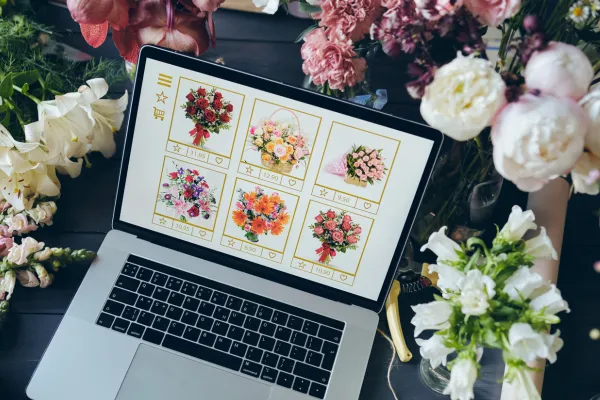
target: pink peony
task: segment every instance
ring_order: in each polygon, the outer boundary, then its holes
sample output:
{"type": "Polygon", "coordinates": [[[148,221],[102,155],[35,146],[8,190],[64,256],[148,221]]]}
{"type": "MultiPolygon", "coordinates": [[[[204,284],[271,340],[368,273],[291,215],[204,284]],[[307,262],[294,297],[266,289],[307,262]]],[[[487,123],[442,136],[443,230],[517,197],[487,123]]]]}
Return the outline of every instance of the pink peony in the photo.
{"type": "Polygon", "coordinates": [[[361,234],[362,230],[363,229],[359,226],[358,226],[354,229],[354,233],[357,234],[361,234]]]}
{"type": "Polygon", "coordinates": [[[344,234],[340,231],[336,231],[332,232],[332,237],[335,242],[342,243],[344,240],[344,234]]]}
{"type": "Polygon", "coordinates": [[[353,244],[357,243],[358,240],[356,236],[352,235],[350,237],[349,235],[347,239],[348,243],[353,244]]]}
{"type": "Polygon", "coordinates": [[[320,226],[316,226],[314,229],[314,233],[318,235],[320,235],[324,233],[324,229],[320,226]]]}
{"type": "Polygon", "coordinates": [[[337,225],[335,221],[329,220],[327,221],[325,221],[324,225],[326,226],[324,227],[330,231],[336,229],[337,225]]]}
{"type": "Polygon", "coordinates": [[[342,230],[345,231],[349,231],[351,228],[351,226],[349,222],[345,221],[342,224],[342,230]]]}
{"type": "Polygon", "coordinates": [[[304,73],[311,76],[313,81],[316,85],[321,85],[328,84],[331,89],[344,91],[346,87],[353,87],[364,79],[364,75],[366,70],[366,60],[363,58],[358,58],[354,50],[352,41],[338,38],[328,39],[324,29],[320,28],[314,30],[304,38],[305,42],[302,47],[301,54],[304,61],[302,67],[304,73]]]}
{"type": "Polygon", "coordinates": [[[506,19],[513,17],[519,10],[521,6],[521,0],[464,0],[464,5],[482,24],[495,27],[501,24],[506,19]]]}
{"type": "Polygon", "coordinates": [[[363,38],[369,31],[370,27],[380,15],[380,0],[321,0],[319,4],[321,11],[312,15],[314,19],[319,20],[319,26],[326,28],[330,36],[341,36],[349,38],[353,41],[357,41],[363,38]]]}
{"type": "Polygon", "coordinates": [[[315,219],[318,223],[322,223],[323,222],[323,218],[320,214],[316,216],[315,219]]]}

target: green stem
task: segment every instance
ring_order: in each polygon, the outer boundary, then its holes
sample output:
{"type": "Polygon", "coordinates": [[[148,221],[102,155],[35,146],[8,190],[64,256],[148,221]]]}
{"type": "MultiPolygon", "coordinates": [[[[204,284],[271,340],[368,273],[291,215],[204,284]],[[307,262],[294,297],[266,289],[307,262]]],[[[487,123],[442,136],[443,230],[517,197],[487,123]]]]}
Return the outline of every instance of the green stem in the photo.
{"type": "Polygon", "coordinates": [[[17,117],[17,118],[23,127],[26,123],[21,112],[17,106],[12,100],[8,98],[4,98],[3,100],[10,106],[11,111],[13,111],[17,117]]]}
{"type": "Polygon", "coordinates": [[[483,167],[484,164],[485,166],[485,158],[483,152],[483,145],[479,136],[476,136],[474,139],[475,143],[476,142],[478,149],[478,154],[483,167]]]}
{"type": "Polygon", "coordinates": [[[22,89],[22,88],[16,85],[13,85],[13,89],[17,91],[23,95],[27,97],[33,101],[37,104],[41,104],[41,100],[27,92],[25,94],[22,89]]]}

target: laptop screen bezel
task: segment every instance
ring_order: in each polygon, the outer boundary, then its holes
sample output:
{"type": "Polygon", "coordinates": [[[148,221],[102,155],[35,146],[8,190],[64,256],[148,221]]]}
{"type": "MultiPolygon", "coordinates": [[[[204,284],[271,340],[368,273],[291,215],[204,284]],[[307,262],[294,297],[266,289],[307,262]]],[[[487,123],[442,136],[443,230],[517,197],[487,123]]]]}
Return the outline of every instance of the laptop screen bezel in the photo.
{"type": "Polygon", "coordinates": [[[239,71],[217,64],[154,46],[144,46],[140,51],[127,128],[112,224],[113,228],[135,235],[144,240],[235,269],[332,300],[365,308],[379,312],[383,307],[416,215],[443,141],[443,134],[429,127],[375,110],[314,92],[239,71]],[[128,168],[139,102],[146,62],[150,59],[219,78],[322,108],[431,140],[433,145],[407,217],[406,222],[398,241],[377,299],[373,300],[284,272],[244,259],[213,250],[123,221],[120,218],[128,168]]]}

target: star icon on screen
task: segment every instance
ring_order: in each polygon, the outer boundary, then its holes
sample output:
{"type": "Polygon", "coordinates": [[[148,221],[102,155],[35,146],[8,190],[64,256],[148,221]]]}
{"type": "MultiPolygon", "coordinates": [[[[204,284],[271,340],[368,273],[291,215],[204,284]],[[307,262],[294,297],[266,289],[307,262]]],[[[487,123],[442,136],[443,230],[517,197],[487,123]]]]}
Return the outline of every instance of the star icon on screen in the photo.
{"type": "Polygon", "coordinates": [[[159,221],[161,225],[165,225],[166,223],[166,219],[162,217],[159,219],[159,221]]]}
{"type": "Polygon", "coordinates": [[[181,148],[178,144],[174,146],[173,150],[179,153],[181,150],[181,148]]]}
{"type": "Polygon", "coordinates": [[[320,192],[320,196],[324,196],[323,197],[327,195],[328,193],[329,192],[325,189],[321,189],[320,192]]]}
{"type": "Polygon", "coordinates": [[[253,169],[252,166],[248,166],[247,168],[246,166],[246,172],[247,174],[251,174],[253,173],[253,169]]]}
{"type": "Polygon", "coordinates": [[[161,93],[158,93],[156,94],[157,98],[157,102],[163,102],[161,103],[166,104],[165,100],[169,97],[164,94],[164,91],[161,91],[161,93]]]}
{"type": "Polygon", "coordinates": [[[236,243],[235,240],[231,239],[228,241],[228,245],[231,247],[233,247],[235,244],[236,243]]]}
{"type": "Polygon", "coordinates": [[[303,261],[302,261],[297,265],[301,268],[304,268],[306,265],[307,264],[303,261]]]}

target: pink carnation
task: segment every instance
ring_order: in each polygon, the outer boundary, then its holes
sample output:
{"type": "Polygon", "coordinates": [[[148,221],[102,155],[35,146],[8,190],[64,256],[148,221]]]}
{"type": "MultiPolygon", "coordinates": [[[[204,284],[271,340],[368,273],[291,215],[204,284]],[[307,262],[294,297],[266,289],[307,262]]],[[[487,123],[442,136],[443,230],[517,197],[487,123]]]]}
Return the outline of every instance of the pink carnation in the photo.
{"type": "Polygon", "coordinates": [[[318,25],[334,32],[329,36],[338,35],[348,37],[353,41],[357,41],[363,38],[369,31],[371,25],[379,16],[380,0],[323,0],[318,3],[322,10],[312,15],[314,19],[320,20],[318,25]]]}
{"type": "Polygon", "coordinates": [[[324,229],[320,226],[316,226],[314,229],[314,233],[318,235],[320,235],[324,233],[324,229]]]}

